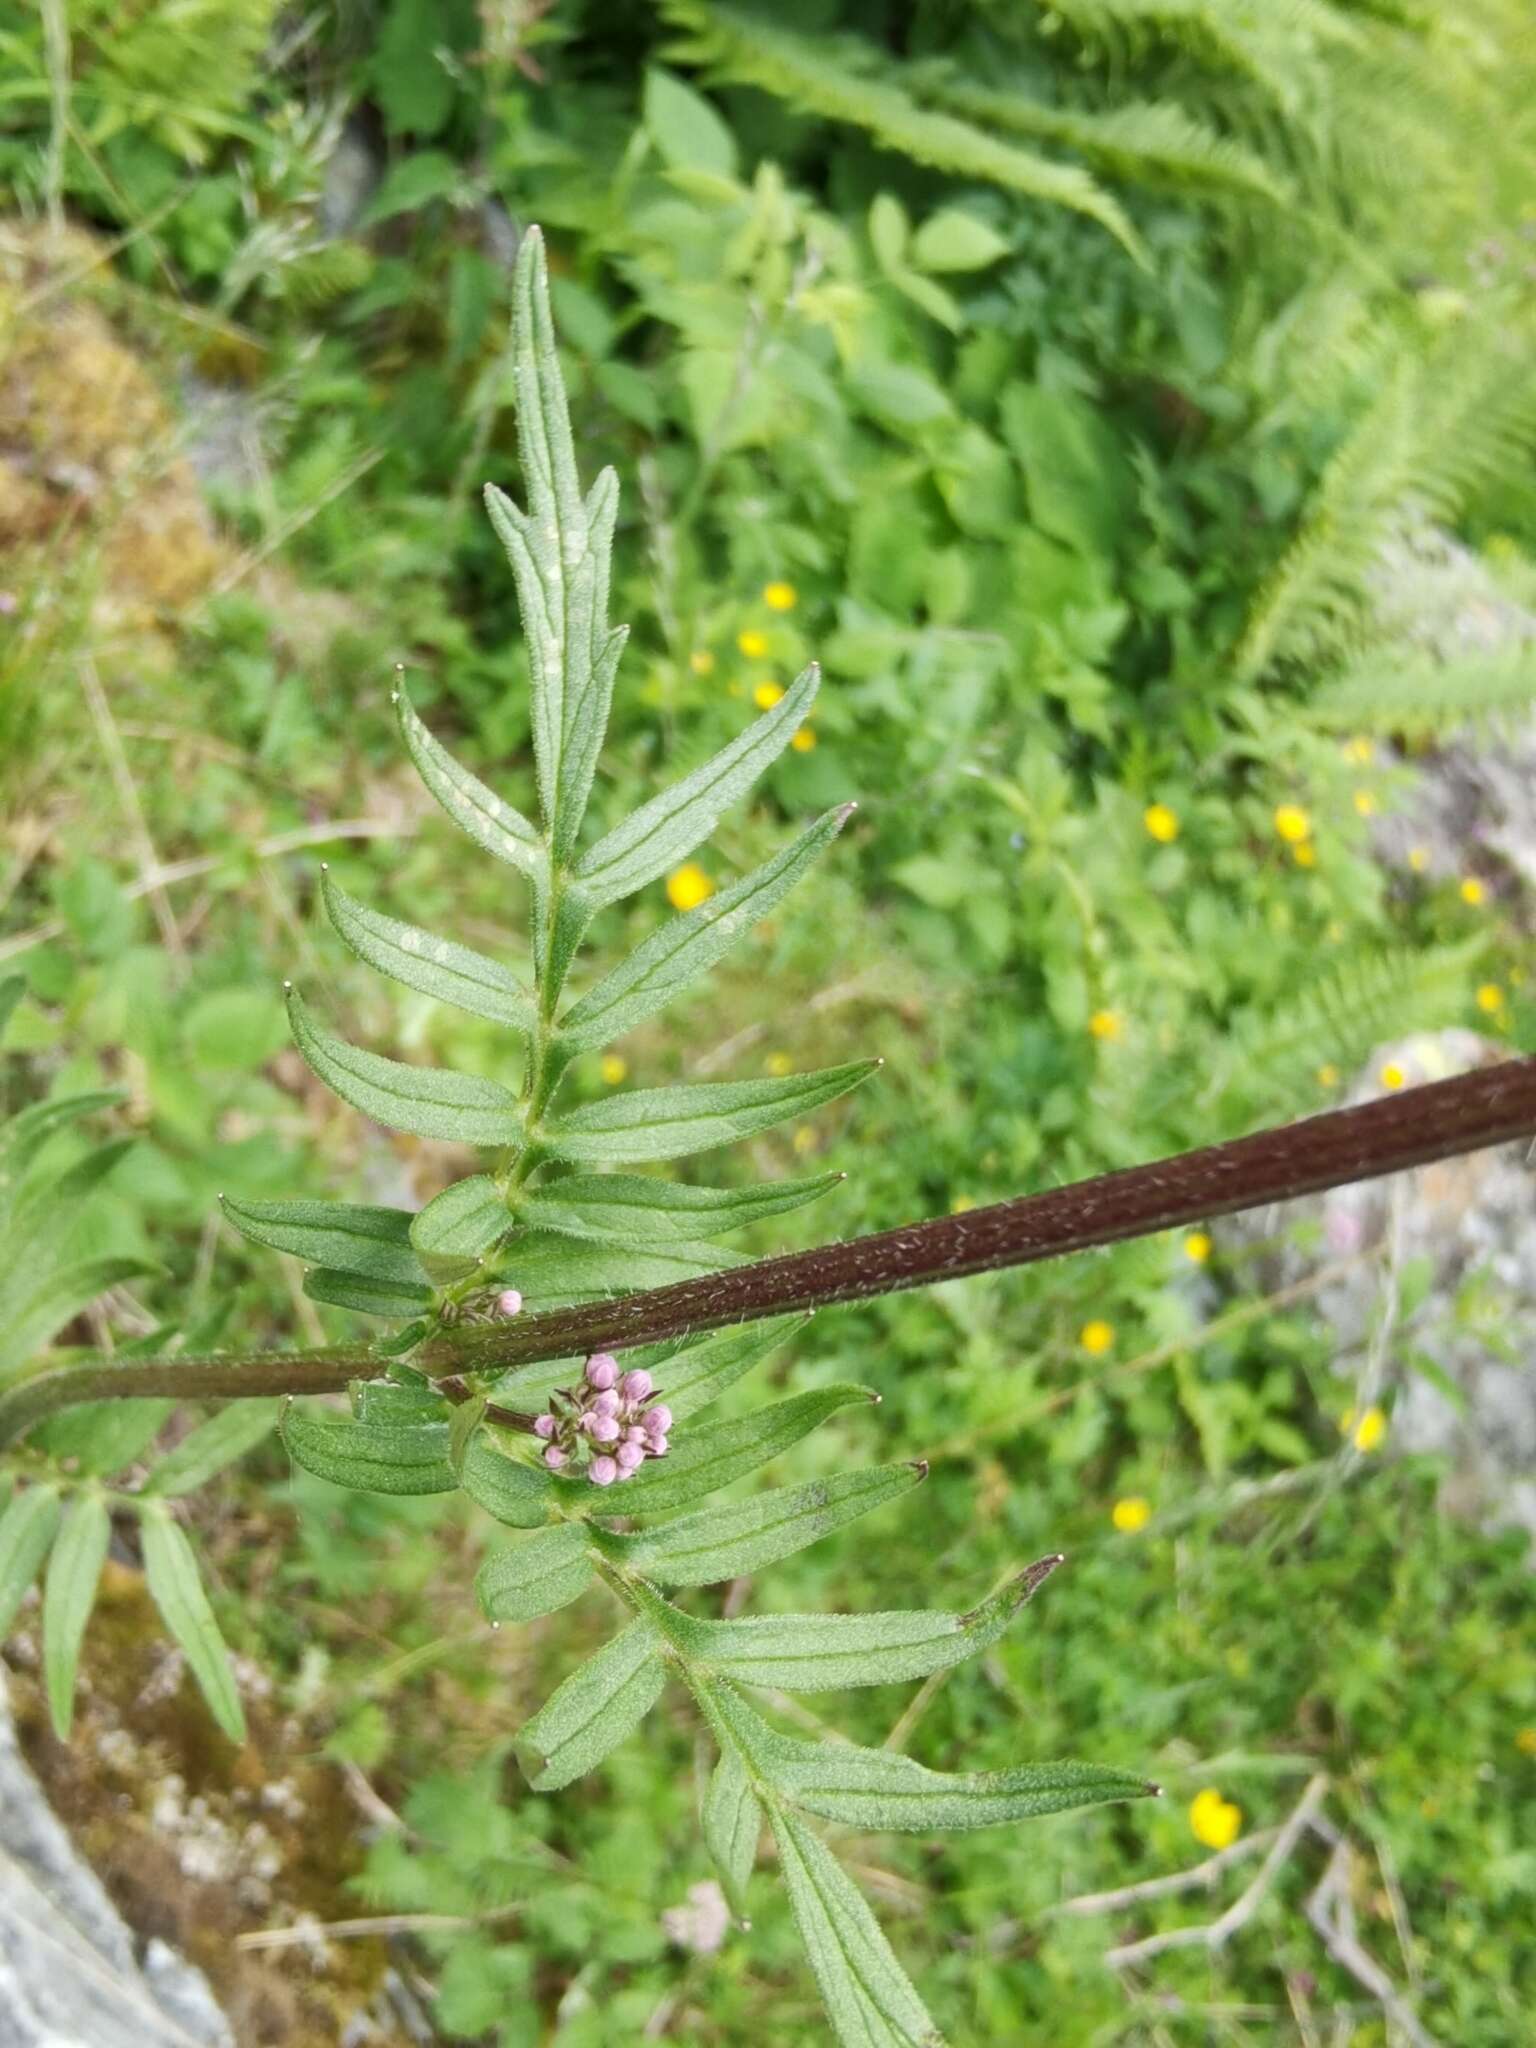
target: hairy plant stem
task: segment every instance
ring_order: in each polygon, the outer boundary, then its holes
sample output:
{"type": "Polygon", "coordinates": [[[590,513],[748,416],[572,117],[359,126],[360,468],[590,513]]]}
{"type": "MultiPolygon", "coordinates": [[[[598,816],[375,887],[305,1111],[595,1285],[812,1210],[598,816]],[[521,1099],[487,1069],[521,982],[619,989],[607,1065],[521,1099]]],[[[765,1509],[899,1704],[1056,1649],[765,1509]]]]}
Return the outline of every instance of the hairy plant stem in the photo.
{"type": "MultiPolygon", "coordinates": [[[[412,1363],[437,1378],[617,1349],[877,1296],[984,1271],[1005,1269],[1295,1198],[1518,1139],[1536,1132],[1536,1058],[1524,1059],[1057,1189],[593,1304],[529,1315],[481,1332],[444,1332],[413,1353],[412,1363]]],[[[73,1365],[40,1375],[0,1395],[0,1447],[59,1409],[85,1402],[148,1395],[200,1400],[342,1391],[353,1378],[378,1375],[384,1362],[366,1345],[312,1351],[73,1365]]]]}

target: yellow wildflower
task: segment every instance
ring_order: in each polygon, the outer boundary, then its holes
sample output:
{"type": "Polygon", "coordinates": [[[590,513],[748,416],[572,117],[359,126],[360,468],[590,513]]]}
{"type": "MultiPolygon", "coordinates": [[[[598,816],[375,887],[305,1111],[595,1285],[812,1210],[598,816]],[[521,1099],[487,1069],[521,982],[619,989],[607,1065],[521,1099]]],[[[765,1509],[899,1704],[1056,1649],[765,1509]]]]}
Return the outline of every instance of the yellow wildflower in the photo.
{"type": "Polygon", "coordinates": [[[627,1061],[622,1055],[610,1053],[603,1056],[600,1063],[600,1075],[604,1084],[611,1087],[616,1087],[624,1081],[628,1073],[627,1061]]]}
{"type": "Polygon", "coordinates": [[[1088,1027],[1092,1036],[1102,1041],[1115,1041],[1121,1037],[1123,1029],[1122,1021],[1118,1013],[1108,1009],[1099,1009],[1090,1016],[1088,1027]]]}
{"type": "Polygon", "coordinates": [[[1476,1000],[1478,1008],[1488,1014],[1494,1014],[1503,1008],[1504,1000],[1504,991],[1500,985],[1492,983],[1485,983],[1476,990],[1476,1000]]]}
{"type": "Polygon", "coordinates": [[[712,673],[716,665],[716,659],[713,653],[707,650],[699,649],[690,653],[689,666],[694,675],[706,676],[712,673]]]}
{"type": "Polygon", "coordinates": [[[1113,1346],[1115,1333],[1112,1325],[1101,1319],[1093,1319],[1083,1326],[1079,1340],[1083,1349],[1091,1356],[1102,1356],[1113,1346]]]}
{"type": "Polygon", "coordinates": [[[1333,1062],[1326,1062],[1317,1069],[1317,1080],[1324,1088],[1332,1088],[1338,1086],[1341,1076],[1339,1068],[1333,1062]]]}
{"type": "Polygon", "coordinates": [[[951,1214],[958,1215],[968,1213],[976,1207],[974,1198],[966,1194],[958,1194],[952,1200],[950,1206],[951,1214]]]}
{"type": "Polygon", "coordinates": [[[1347,759],[1361,765],[1369,764],[1374,754],[1373,744],[1369,738],[1358,736],[1347,742],[1344,750],[1347,759]]]}
{"type": "Polygon", "coordinates": [[[1113,1505],[1111,1516],[1113,1526],[1120,1533],[1137,1533],[1145,1527],[1152,1517],[1151,1505],[1144,1497],[1132,1496],[1119,1499],[1113,1505]]]}
{"type": "Polygon", "coordinates": [[[737,637],[737,645],[742,655],[750,659],[761,659],[769,653],[769,637],[759,629],[749,628],[740,632],[737,637]]]}
{"type": "Polygon", "coordinates": [[[771,709],[786,695],[783,687],[774,680],[764,680],[755,687],[753,693],[753,701],[760,710],[766,711],[771,709]]]}
{"type": "Polygon", "coordinates": [[[1292,846],[1292,855],[1295,863],[1302,868],[1310,869],[1316,866],[1316,849],[1310,841],[1303,841],[1292,846]]]}
{"type": "Polygon", "coordinates": [[[1515,1738],[1515,1745],[1522,1754],[1536,1759],[1536,1726],[1525,1726],[1518,1731],[1515,1738]]]}
{"type": "Polygon", "coordinates": [[[1354,808],[1359,816],[1366,819],[1376,812],[1375,798],[1371,792],[1364,790],[1356,790],[1353,797],[1354,808]]]}
{"type": "Polygon", "coordinates": [[[786,612],[794,608],[797,601],[797,590],[788,581],[774,580],[765,585],[761,593],[763,602],[771,611],[786,612]]]}
{"type": "Polygon", "coordinates": [[[1160,843],[1171,843],[1178,835],[1180,827],[1177,815],[1169,806],[1161,803],[1154,803],[1145,810],[1143,821],[1147,833],[1160,843]]]}
{"type": "Polygon", "coordinates": [[[1353,1425],[1351,1433],[1355,1448],[1363,1453],[1369,1453],[1379,1447],[1387,1431],[1387,1418],[1382,1408],[1373,1405],[1366,1410],[1353,1425]]]}
{"type": "Polygon", "coordinates": [[[714,892],[714,884],[702,868],[690,861],[676,870],[667,878],[666,891],[669,901],[676,910],[685,912],[696,908],[705,902],[714,892]]]}
{"type": "Polygon", "coordinates": [[[1481,880],[1475,877],[1467,877],[1459,884],[1459,893],[1463,901],[1470,906],[1475,907],[1479,906],[1485,901],[1486,889],[1481,880]]]}
{"type": "Polygon", "coordinates": [[[1389,1062],[1382,1067],[1380,1074],[1381,1085],[1389,1090],[1399,1090],[1406,1085],[1406,1074],[1402,1066],[1394,1062],[1389,1062]]]}
{"type": "Polygon", "coordinates": [[[775,1077],[784,1077],[792,1070],[792,1060],[788,1053],[781,1051],[770,1052],[765,1061],[765,1069],[768,1074],[775,1077]]]}
{"type": "Polygon", "coordinates": [[[1202,1264],[1209,1260],[1213,1247],[1212,1240],[1208,1234],[1202,1231],[1196,1231],[1187,1236],[1184,1242],[1184,1253],[1193,1263],[1202,1264]]]}
{"type": "Polygon", "coordinates": [[[814,1128],[809,1125],[801,1125],[794,1130],[791,1141],[793,1151],[799,1156],[805,1156],[814,1150],[817,1142],[814,1128]]]}
{"type": "Polygon", "coordinates": [[[814,749],[817,744],[817,736],[811,726],[802,726],[794,734],[791,741],[791,746],[794,751],[805,753],[814,749]]]}
{"type": "Polygon", "coordinates": [[[1219,1851],[1231,1847],[1241,1832],[1243,1817],[1241,1807],[1224,1799],[1216,1789],[1206,1788],[1197,1794],[1189,1809],[1190,1826],[1197,1840],[1205,1847],[1219,1851]]]}
{"type": "Polygon", "coordinates": [[[1309,815],[1303,808],[1292,804],[1282,804],[1274,811],[1274,823],[1276,831],[1283,840],[1294,845],[1307,840],[1311,834],[1311,823],[1309,815]]]}
{"type": "Polygon", "coordinates": [[[1428,854],[1424,848],[1415,846],[1409,850],[1408,857],[1409,866],[1416,873],[1424,872],[1428,864],[1428,854]]]}

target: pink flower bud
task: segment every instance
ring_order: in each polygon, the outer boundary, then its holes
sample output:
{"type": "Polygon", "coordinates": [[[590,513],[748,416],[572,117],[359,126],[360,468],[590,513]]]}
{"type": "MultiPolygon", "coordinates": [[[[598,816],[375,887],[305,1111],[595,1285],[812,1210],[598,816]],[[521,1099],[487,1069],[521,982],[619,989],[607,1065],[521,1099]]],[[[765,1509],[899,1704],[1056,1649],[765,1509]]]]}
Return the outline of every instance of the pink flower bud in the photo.
{"type": "Polygon", "coordinates": [[[607,1444],[617,1441],[620,1435],[620,1425],[614,1417],[603,1415],[593,1415],[587,1423],[588,1431],[594,1441],[607,1444]]]}
{"type": "Polygon", "coordinates": [[[642,1369],[634,1369],[624,1374],[620,1384],[620,1390],[625,1399],[637,1402],[643,1401],[650,1392],[653,1384],[650,1374],[642,1369]]]}
{"type": "Polygon", "coordinates": [[[552,1444],[544,1451],[544,1461],[547,1467],[553,1470],[558,1470],[567,1463],[567,1453],[557,1445],[552,1444]]]}
{"type": "Polygon", "coordinates": [[[533,1431],[536,1436],[547,1441],[555,1435],[557,1427],[556,1419],[550,1414],[540,1414],[533,1423],[533,1431]]]}
{"type": "Polygon", "coordinates": [[[632,1425],[625,1430],[624,1437],[626,1442],[643,1446],[647,1440],[647,1432],[642,1426],[632,1425]]]}
{"type": "Polygon", "coordinates": [[[616,1455],[616,1462],[621,1472],[626,1474],[635,1470],[643,1461],[645,1453],[641,1446],[632,1442],[626,1442],[619,1446],[616,1455]]]}
{"type": "Polygon", "coordinates": [[[644,1425],[647,1431],[653,1434],[664,1434],[670,1429],[673,1419],[672,1411],[664,1404],[658,1404],[649,1409],[644,1416],[644,1425]]]}
{"type": "Polygon", "coordinates": [[[668,1438],[663,1432],[648,1437],[646,1448],[652,1455],[659,1457],[666,1454],[668,1447],[668,1438]]]}
{"type": "Polygon", "coordinates": [[[601,1392],[613,1388],[618,1378],[617,1361],[608,1353],[598,1353],[588,1358],[585,1369],[585,1377],[590,1386],[601,1392]]]}
{"type": "Polygon", "coordinates": [[[606,1486],[612,1483],[618,1475],[618,1467],[614,1459],[606,1455],[600,1455],[592,1459],[589,1469],[589,1477],[595,1485],[606,1486]]]}
{"type": "Polygon", "coordinates": [[[617,1416],[620,1406],[620,1399],[616,1391],[609,1389],[596,1394],[590,1405],[591,1413],[601,1416],[617,1416]]]}
{"type": "Polygon", "coordinates": [[[522,1309],[522,1295],[517,1289],[509,1288],[504,1290],[496,1297],[495,1310],[498,1316],[508,1319],[515,1317],[522,1309]]]}

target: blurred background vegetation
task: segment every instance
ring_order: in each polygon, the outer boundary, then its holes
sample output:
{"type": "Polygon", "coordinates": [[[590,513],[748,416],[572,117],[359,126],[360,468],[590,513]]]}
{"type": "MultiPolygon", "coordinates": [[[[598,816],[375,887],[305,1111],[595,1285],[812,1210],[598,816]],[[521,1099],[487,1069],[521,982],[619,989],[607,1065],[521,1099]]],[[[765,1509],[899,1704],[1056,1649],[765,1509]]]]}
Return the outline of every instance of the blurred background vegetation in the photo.
{"type": "MultiPolygon", "coordinates": [[[[317,859],[378,905],[519,957],[522,923],[401,764],[387,703],[393,663],[461,758],[532,806],[526,674],[509,580],[477,490],[514,479],[507,289],[521,227],[544,224],[584,472],[613,461],[623,482],[614,612],[634,623],[596,803],[616,813],[726,740],[814,654],[828,677],[813,721],[703,866],[718,886],[816,808],[856,795],[861,814],[818,879],[699,999],[577,1075],[585,1091],[886,1054],[878,1088],[755,1151],[754,1169],[847,1168],[833,1203],[760,1230],[762,1249],[898,1223],[1213,1140],[1434,1072],[1451,1026],[1475,1052],[1536,1051],[1527,951],[1536,830],[1445,798],[1445,766],[1536,698],[1536,33],[1524,0],[588,0],[0,0],[0,963],[29,982],[6,1038],[10,1098],[114,1081],[136,1144],[79,1219],[90,1252],[143,1262],[70,1335],[118,1344],[173,1320],[193,1344],[300,1341],[357,1328],[219,1225],[213,1195],[333,1194],[417,1206],[467,1164],[344,1112],[286,1048],[279,982],[302,972],[368,1045],[491,1073],[505,1056],[489,1025],[380,993],[316,917],[317,859]]],[[[872,1379],[885,1406],[796,1454],[804,1475],[856,1454],[934,1459],[917,1512],[780,1568],[760,1596],[785,1608],[960,1604],[1047,1549],[1071,1562],[998,1651],[918,1695],[839,1700],[838,1726],[949,1767],[1073,1754],[1151,1771],[1168,1798],[947,1845],[880,1841],[859,1873],[954,2042],[1383,2044],[1420,2038],[1305,1914],[1324,1859],[1304,1842],[1231,1942],[1107,1968],[1112,1943],[1216,1914],[1260,1858],[1206,1892],[1063,1916],[1063,1901],[1163,1875],[1274,1828],[1322,1772],[1359,1941],[1441,2044],[1506,2048],[1536,2003],[1536,1669],[1527,1535],[1441,1512],[1435,1458],[1394,1454],[1397,1392],[1436,1366],[1413,1333],[1428,1295],[1495,1354],[1522,1326],[1485,1274],[1322,1237],[1315,1213],[1276,1241],[1231,1227],[829,1315],[776,1368],[790,1383],[872,1379]],[[1367,1292],[1366,1326],[1343,1337],[1317,1300],[1344,1265],[1367,1292]]],[[[367,1501],[291,1475],[273,1448],[192,1505],[253,1705],[253,1748],[232,1763],[194,1697],[153,1692],[164,1651],[128,1563],[93,1625],[80,1743],[65,1754],[27,1706],[27,1616],[12,1654],[33,1759],[130,1914],[205,1963],[247,2043],[336,2043],[385,1982],[448,2042],[737,2044],[822,2038],[815,1998],[771,1882],[750,1937],[663,1920],[708,1873],[693,1817],[696,1733],[680,1701],[594,1781],[541,1800],[507,1761],[510,1731],[601,1628],[579,1610],[491,1637],[469,1586],[491,1528],[459,1505],[367,1501]]],[[[617,951],[666,912],[660,884],[606,935],[617,951]]]]}

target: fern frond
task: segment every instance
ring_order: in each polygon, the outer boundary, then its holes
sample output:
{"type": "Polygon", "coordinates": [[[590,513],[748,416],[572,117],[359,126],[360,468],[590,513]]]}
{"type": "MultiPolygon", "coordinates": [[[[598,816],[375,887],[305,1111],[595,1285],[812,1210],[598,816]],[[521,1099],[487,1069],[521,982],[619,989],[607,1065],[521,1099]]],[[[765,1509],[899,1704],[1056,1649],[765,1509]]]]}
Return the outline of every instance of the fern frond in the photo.
{"type": "Polygon", "coordinates": [[[1205,66],[1228,70],[1261,90],[1286,112],[1296,113],[1306,108],[1320,59],[1325,51],[1362,45],[1362,28],[1327,0],[1038,0],[1050,23],[1066,24],[1083,44],[1123,63],[1158,48],[1179,54],[1205,66]]]}
{"type": "Polygon", "coordinates": [[[1430,736],[1527,711],[1536,701],[1536,643],[1525,644],[1447,662],[1426,654],[1375,650],[1350,665],[1314,694],[1303,715],[1326,730],[1393,732],[1411,736],[1430,736]]]}

